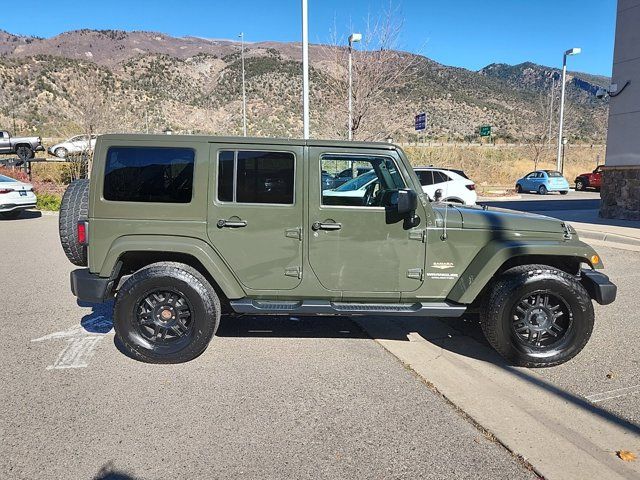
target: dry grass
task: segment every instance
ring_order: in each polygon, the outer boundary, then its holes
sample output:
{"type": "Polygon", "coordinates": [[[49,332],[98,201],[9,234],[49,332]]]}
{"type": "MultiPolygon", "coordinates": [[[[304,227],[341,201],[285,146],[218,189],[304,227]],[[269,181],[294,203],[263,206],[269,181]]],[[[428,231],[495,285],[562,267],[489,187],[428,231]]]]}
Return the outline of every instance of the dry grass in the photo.
{"type": "MultiPolygon", "coordinates": [[[[491,187],[513,187],[516,180],[534,169],[534,155],[532,147],[506,145],[488,146],[446,145],[444,146],[405,146],[404,148],[413,166],[426,165],[431,165],[439,167],[462,169],[472,179],[477,183],[481,191],[491,187]]],[[[578,174],[593,170],[596,166],[599,158],[600,164],[604,162],[605,147],[600,145],[573,145],[568,147],[565,160],[564,176],[571,184],[578,174]]],[[[556,151],[553,146],[548,149],[543,149],[537,169],[556,169],[555,159],[556,151]]]]}

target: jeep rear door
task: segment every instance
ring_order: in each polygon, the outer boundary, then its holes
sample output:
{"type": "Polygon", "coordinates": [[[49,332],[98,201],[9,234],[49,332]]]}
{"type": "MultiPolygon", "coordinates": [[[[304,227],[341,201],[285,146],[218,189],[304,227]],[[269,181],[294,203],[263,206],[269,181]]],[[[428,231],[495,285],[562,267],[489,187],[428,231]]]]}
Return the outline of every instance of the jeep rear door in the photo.
{"type": "Polygon", "coordinates": [[[371,298],[399,299],[402,292],[412,292],[422,285],[426,249],[422,239],[425,217],[420,204],[418,213],[422,218],[422,225],[413,229],[406,229],[402,221],[389,221],[383,207],[379,205],[381,190],[407,187],[414,188],[407,180],[409,176],[394,150],[355,149],[346,147],[314,147],[309,147],[308,225],[306,225],[310,266],[322,286],[328,290],[341,291],[344,299],[371,298]],[[354,196],[339,189],[323,195],[321,176],[323,170],[331,174],[351,168],[355,176],[361,167],[373,168],[379,178],[362,195],[354,196]]]}
{"type": "Polygon", "coordinates": [[[211,147],[211,159],[209,196],[208,233],[211,243],[243,285],[249,289],[259,291],[289,290],[298,286],[302,277],[302,244],[303,184],[303,150],[302,146],[249,144],[239,145],[215,143],[211,147]]]}

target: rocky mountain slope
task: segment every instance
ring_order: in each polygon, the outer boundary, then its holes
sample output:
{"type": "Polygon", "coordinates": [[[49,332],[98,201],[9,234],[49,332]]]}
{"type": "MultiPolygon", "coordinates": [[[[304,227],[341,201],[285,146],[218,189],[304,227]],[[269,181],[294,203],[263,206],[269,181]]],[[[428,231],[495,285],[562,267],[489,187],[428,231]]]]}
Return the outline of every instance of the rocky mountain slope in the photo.
{"type": "MultiPolygon", "coordinates": [[[[177,38],[154,32],[137,32],[80,30],[64,33],[48,39],[20,36],[0,31],[0,126],[12,130],[15,121],[17,133],[35,132],[41,135],[63,135],[91,127],[97,131],[161,131],[167,127],[177,131],[220,134],[239,134],[241,130],[241,89],[240,46],[238,42],[191,37],[177,38]]],[[[558,85],[559,70],[530,63],[513,66],[494,63],[477,72],[441,65],[425,57],[415,56],[412,68],[415,78],[399,91],[389,91],[382,112],[404,120],[384,128],[372,128],[375,121],[384,127],[384,118],[371,119],[369,128],[363,128],[360,138],[382,138],[391,134],[397,141],[414,139],[413,116],[421,110],[429,114],[427,135],[433,139],[460,140],[475,138],[478,125],[491,124],[497,137],[509,140],[523,140],[537,136],[548,129],[550,92],[554,76],[558,85]]],[[[301,48],[297,43],[262,42],[245,44],[249,134],[253,135],[297,137],[301,135],[301,48]]],[[[571,72],[568,83],[568,136],[597,143],[605,138],[607,103],[593,97],[598,86],[608,84],[608,78],[571,72]]],[[[323,86],[328,76],[342,74],[331,63],[331,47],[312,44],[310,48],[311,70],[311,128],[313,137],[334,137],[346,134],[346,127],[335,129],[336,118],[346,117],[344,102],[331,98],[323,86]]]]}

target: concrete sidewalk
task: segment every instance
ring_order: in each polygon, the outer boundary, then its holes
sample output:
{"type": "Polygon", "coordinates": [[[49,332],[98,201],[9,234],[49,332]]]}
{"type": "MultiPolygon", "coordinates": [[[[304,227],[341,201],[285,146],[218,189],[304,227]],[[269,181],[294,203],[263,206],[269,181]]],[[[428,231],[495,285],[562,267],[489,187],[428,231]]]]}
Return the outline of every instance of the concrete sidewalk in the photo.
{"type": "Polygon", "coordinates": [[[590,403],[586,400],[554,385],[532,370],[508,366],[494,351],[436,319],[394,318],[371,318],[357,319],[361,327],[404,364],[415,372],[474,421],[495,436],[499,442],[532,465],[537,473],[547,479],[621,479],[640,478],[640,463],[622,462],[616,455],[616,450],[640,451],[640,427],[590,403]]]}

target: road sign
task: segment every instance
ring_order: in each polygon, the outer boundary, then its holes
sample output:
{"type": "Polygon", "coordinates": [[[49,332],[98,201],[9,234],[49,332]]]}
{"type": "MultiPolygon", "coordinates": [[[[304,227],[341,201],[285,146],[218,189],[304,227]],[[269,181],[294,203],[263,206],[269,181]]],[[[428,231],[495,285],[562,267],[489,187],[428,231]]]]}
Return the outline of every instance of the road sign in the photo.
{"type": "Polygon", "coordinates": [[[481,137],[491,136],[491,131],[492,127],[490,125],[480,126],[480,131],[479,133],[481,137]]]}
{"type": "Polygon", "coordinates": [[[426,113],[423,112],[415,116],[415,130],[418,131],[425,130],[426,128],[426,113]]]}

